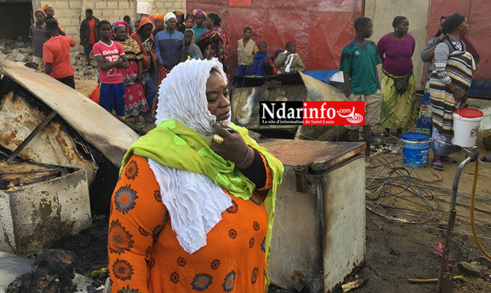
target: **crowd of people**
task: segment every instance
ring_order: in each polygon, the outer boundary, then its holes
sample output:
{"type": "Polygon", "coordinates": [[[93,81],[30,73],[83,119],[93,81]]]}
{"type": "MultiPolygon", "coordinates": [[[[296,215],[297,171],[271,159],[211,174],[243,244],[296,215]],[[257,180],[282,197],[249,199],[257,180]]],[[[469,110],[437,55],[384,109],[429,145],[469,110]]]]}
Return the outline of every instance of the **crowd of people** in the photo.
{"type": "MultiPolygon", "coordinates": [[[[380,123],[385,129],[385,135],[390,135],[391,129],[396,129],[398,137],[416,124],[416,131],[431,135],[432,139],[431,146],[434,153],[432,164],[433,169],[443,170],[442,162],[456,164],[455,160],[451,159],[448,155],[461,149],[450,143],[453,136],[453,111],[461,107],[465,107],[468,93],[479,56],[469,39],[465,37],[469,28],[466,17],[457,13],[441,17],[441,26],[434,38],[428,42],[421,54],[422,62],[429,62],[427,83],[423,100],[419,109],[416,101],[412,57],[415,50],[415,38],[409,34],[409,20],[403,16],[395,17],[392,24],[394,30],[381,38],[377,44],[367,40],[373,33],[373,23],[368,17],[357,18],[354,24],[356,33],[355,38],[342,51],[339,71],[343,72],[346,89],[345,93],[350,101],[365,101],[365,118],[366,124],[363,128],[364,139],[367,143],[366,156],[370,155],[369,149],[373,133],[370,126],[380,123]],[[376,68],[377,64],[382,64],[382,76],[380,82],[376,68]]],[[[351,131],[351,140],[358,141],[359,136],[358,127],[349,127],[351,131]]]]}
{"type": "MultiPolygon", "coordinates": [[[[144,16],[133,23],[129,17],[113,23],[95,18],[92,9],[86,9],[86,18],[80,26],[80,40],[89,67],[92,52],[99,68],[99,106],[121,117],[157,123],[157,127],[132,145],[123,161],[120,176],[111,201],[108,245],[112,292],[189,292],[193,291],[230,292],[264,292],[267,281],[266,275],[276,191],[282,179],[283,165],[248,136],[247,130],[230,123],[230,101],[227,80],[229,65],[229,39],[218,15],[197,9],[185,16],[181,11],[144,16]],[[157,108],[157,116],[153,119],[152,110],[157,91],[162,106],[157,108]]],[[[342,49],[339,70],[343,72],[348,100],[365,102],[365,124],[363,130],[365,140],[370,144],[373,125],[380,123],[388,134],[394,128],[399,136],[417,123],[417,131],[432,135],[434,156],[432,168],[443,169],[442,162],[454,162],[447,156],[457,149],[449,143],[453,134],[452,111],[464,105],[479,55],[465,36],[469,28],[465,16],[456,13],[441,17],[441,28],[421,53],[422,61],[429,62],[427,88],[419,112],[416,104],[412,57],[415,50],[415,40],[409,33],[409,20],[402,16],[394,17],[393,31],[383,36],[377,43],[367,40],[373,34],[373,22],[365,16],[354,21],[355,38],[342,49]],[[382,63],[382,76],[380,80],[375,67],[382,63]]],[[[68,49],[76,45],[75,41],[66,35],[54,17],[54,8],[47,5],[35,12],[36,22],[29,28],[35,50],[35,61],[46,73],[68,86],[75,87],[68,49]]],[[[296,43],[288,42],[271,57],[266,41],[256,43],[252,38],[252,28],[246,26],[237,45],[238,61],[237,75],[265,76],[306,70],[301,58],[296,52],[296,43]]],[[[351,127],[351,140],[359,141],[358,127],[351,127]]]]}
{"type": "MultiPolygon", "coordinates": [[[[354,24],[356,36],[342,51],[339,70],[343,72],[346,88],[346,96],[351,100],[363,100],[366,104],[366,123],[363,133],[368,145],[372,139],[371,125],[379,123],[384,127],[386,136],[394,129],[399,136],[417,123],[417,131],[430,134],[441,142],[453,134],[453,123],[450,109],[458,106],[456,102],[465,101],[468,85],[454,84],[446,69],[449,57],[456,52],[468,52],[471,56],[469,67],[475,68],[474,63],[479,61],[479,56],[469,39],[465,37],[467,24],[465,17],[455,14],[442,16],[440,29],[421,54],[422,61],[429,62],[426,91],[420,110],[416,100],[412,58],[416,43],[414,38],[409,32],[409,20],[403,16],[395,17],[392,24],[393,31],[383,36],[377,43],[365,40],[371,36],[373,24],[369,18],[363,17],[357,19],[354,24]],[[452,89],[446,92],[447,97],[435,88],[437,81],[446,86],[450,84],[452,89]],[[382,75],[380,79],[375,67],[382,63],[382,75]]],[[[80,43],[84,48],[89,67],[91,51],[99,67],[99,105],[125,119],[134,118],[137,125],[144,126],[139,117],[146,122],[153,122],[152,111],[158,87],[176,65],[190,59],[210,60],[215,57],[223,66],[223,71],[229,75],[229,38],[219,15],[196,9],[186,16],[180,11],[144,16],[133,24],[129,16],[112,24],[95,18],[91,9],[86,9],[86,18],[80,26],[80,43]]],[[[31,26],[30,31],[34,46],[34,62],[39,63],[47,74],[74,88],[73,70],[70,64],[69,48],[75,46],[75,41],[64,34],[63,28],[55,20],[53,7],[46,5],[41,9],[35,11],[36,22],[31,26]]],[[[252,38],[253,32],[251,27],[244,27],[242,38],[237,42],[237,64],[236,76],[265,76],[306,70],[302,60],[296,52],[296,43],[287,42],[284,49],[277,49],[273,57],[268,52],[268,44],[263,41],[256,43],[252,38]]],[[[448,157],[450,150],[444,145],[433,144],[436,155],[432,166],[437,169],[443,169],[441,162],[455,162],[448,157]]],[[[352,127],[351,138],[358,141],[358,130],[352,127]]],[[[473,68],[465,82],[471,80],[473,68]]]]}
{"type": "MultiPolygon", "coordinates": [[[[215,57],[222,63],[224,72],[228,73],[229,65],[229,37],[222,25],[219,15],[197,9],[185,17],[181,11],[170,12],[165,15],[157,14],[142,17],[132,24],[130,16],[124,16],[123,21],[118,21],[112,24],[107,21],[101,21],[94,16],[92,9],[87,9],[85,17],[80,26],[80,43],[84,48],[87,66],[91,67],[90,54],[93,54],[99,69],[98,102],[103,108],[125,119],[133,118],[138,126],[145,127],[143,122],[154,122],[152,111],[157,93],[158,86],[176,65],[190,59],[210,60],[215,57]]],[[[35,11],[36,22],[30,27],[30,33],[34,46],[34,63],[52,77],[75,89],[74,75],[69,56],[69,48],[75,46],[75,41],[66,35],[54,17],[54,8],[47,3],[43,8],[35,11]]],[[[236,75],[254,75],[259,76],[298,71],[304,71],[305,67],[296,50],[295,44],[291,42],[286,43],[286,50],[277,50],[275,56],[268,55],[266,42],[256,44],[251,38],[253,30],[247,26],[244,30],[244,36],[238,43],[238,67],[236,75]]]]}

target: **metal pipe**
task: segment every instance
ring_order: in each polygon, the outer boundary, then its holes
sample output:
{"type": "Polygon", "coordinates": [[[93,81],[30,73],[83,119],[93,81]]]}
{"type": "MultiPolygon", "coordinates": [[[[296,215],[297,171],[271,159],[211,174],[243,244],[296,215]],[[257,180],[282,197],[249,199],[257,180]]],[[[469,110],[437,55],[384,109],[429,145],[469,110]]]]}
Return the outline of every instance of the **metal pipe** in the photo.
{"type": "Polygon", "coordinates": [[[444,248],[439,275],[436,291],[438,293],[443,293],[443,287],[446,291],[451,290],[451,284],[448,284],[448,282],[452,282],[452,278],[444,278],[444,274],[448,276],[448,262],[450,250],[451,242],[452,235],[457,211],[455,208],[459,182],[462,171],[466,165],[470,162],[477,160],[479,153],[474,150],[468,154],[465,160],[461,163],[457,169],[455,174],[452,192],[450,211],[448,223],[447,227],[447,231],[444,244],[444,248]]]}
{"type": "Polygon", "coordinates": [[[450,208],[450,210],[454,210],[455,209],[457,194],[460,177],[463,169],[473,158],[472,156],[468,156],[458,167],[454,178],[452,193],[450,208]]]}
{"type": "Polygon", "coordinates": [[[440,293],[441,291],[442,293],[443,281],[443,277],[446,272],[448,272],[448,261],[450,253],[450,245],[453,232],[454,225],[457,211],[455,209],[451,209],[449,214],[449,218],[447,228],[446,235],[444,243],[443,254],[440,269],[437,286],[436,292],[440,293]]]}

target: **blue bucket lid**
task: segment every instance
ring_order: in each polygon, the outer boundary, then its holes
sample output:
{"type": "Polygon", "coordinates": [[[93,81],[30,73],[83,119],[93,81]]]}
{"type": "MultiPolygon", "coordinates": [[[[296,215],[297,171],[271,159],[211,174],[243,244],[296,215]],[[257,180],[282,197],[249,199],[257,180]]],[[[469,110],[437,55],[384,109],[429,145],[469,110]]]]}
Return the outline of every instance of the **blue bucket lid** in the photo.
{"type": "Polygon", "coordinates": [[[430,135],[422,133],[410,132],[408,132],[401,135],[401,139],[404,140],[422,141],[426,140],[430,138],[430,135]]]}

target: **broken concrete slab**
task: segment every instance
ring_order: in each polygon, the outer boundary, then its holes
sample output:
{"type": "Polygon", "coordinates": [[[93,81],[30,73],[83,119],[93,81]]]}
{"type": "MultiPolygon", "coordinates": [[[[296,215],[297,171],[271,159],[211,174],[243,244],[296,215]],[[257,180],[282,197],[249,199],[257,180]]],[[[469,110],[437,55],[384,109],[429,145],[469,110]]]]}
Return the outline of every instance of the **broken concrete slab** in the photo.
{"type": "Polygon", "coordinates": [[[485,276],[487,272],[487,267],[479,264],[479,263],[475,261],[470,263],[468,262],[463,261],[459,263],[458,262],[457,267],[461,273],[465,275],[479,277],[481,278],[485,276]]]}
{"type": "Polygon", "coordinates": [[[24,54],[20,53],[16,55],[15,58],[16,62],[26,62],[28,59],[27,54],[24,54]]]}
{"type": "Polygon", "coordinates": [[[482,265],[486,266],[489,269],[491,269],[491,260],[489,258],[482,256],[479,257],[475,260],[482,265]]]}

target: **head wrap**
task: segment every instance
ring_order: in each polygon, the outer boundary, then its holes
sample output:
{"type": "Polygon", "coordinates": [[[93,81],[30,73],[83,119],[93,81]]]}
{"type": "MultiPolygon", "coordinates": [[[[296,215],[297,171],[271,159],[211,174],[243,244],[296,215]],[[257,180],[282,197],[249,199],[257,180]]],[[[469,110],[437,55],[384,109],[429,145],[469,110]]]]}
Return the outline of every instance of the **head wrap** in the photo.
{"type": "Polygon", "coordinates": [[[173,12],[176,16],[179,15],[183,16],[184,19],[184,14],[180,11],[175,11],[173,12]]]}
{"type": "Polygon", "coordinates": [[[451,33],[456,29],[464,22],[466,16],[456,13],[447,18],[447,19],[442,25],[442,33],[445,34],[451,33]]]}
{"type": "Polygon", "coordinates": [[[160,20],[164,21],[164,15],[160,14],[159,15],[158,13],[154,15],[154,20],[157,19],[162,19],[160,20]]]}
{"type": "MultiPolygon", "coordinates": [[[[162,82],[160,86],[159,101],[159,105],[166,105],[157,109],[156,124],[167,119],[174,119],[179,121],[191,129],[205,136],[211,137],[214,131],[210,125],[210,121],[216,121],[216,117],[208,110],[208,103],[206,95],[206,84],[212,68],[217,68],[227,84],[227,78],[223,70],[222,64],[215,57],[211,60],[190,60],[180,63],[175,67],[172,70],[162,82]]],[[[224,122],[229,125],[230,119],[224,122]]]]}
{"type": "Polygon", "coordinates": [[[173,18],[177,21],[177,18],[175,14],[171,12],[170,12],[166,14],[164,18],[164,23],[167,23],[167,21],[173,18]]]}
{"type": "Polygon", "coordinates": [[[194,18],[197,14],[201,14],[204,17],[206,17],[206,13],[203,11],[199,9],[195,9],[191,15],[191,18],[195,19],[194,18]]]}
{"type": "Polygon", "coordinates": [[[49,4],[45,4],[42,8],[44,11],[45,13],[47,9],[48,8],[53,8],[53,6],[49,4]]]}
{"type": "Polygon", "coordinates": [[[123,27],[127,30],[126,31],[127,37],[129,34],[129,28],[127,23],[123,21],[117,21],[113,23],[112,29],[114,33],[113,35],[113,39],[116,39],[116,35],[115,35],[118,28],[123,27]]]}
{"type": "Polygon", "coordinates": [[[45,15],[45,13],[43,9],[37,9],[36,11],[35,9],[34,15],[35,15],[39,12],[43,14],[44,17],[45,15]]]}

